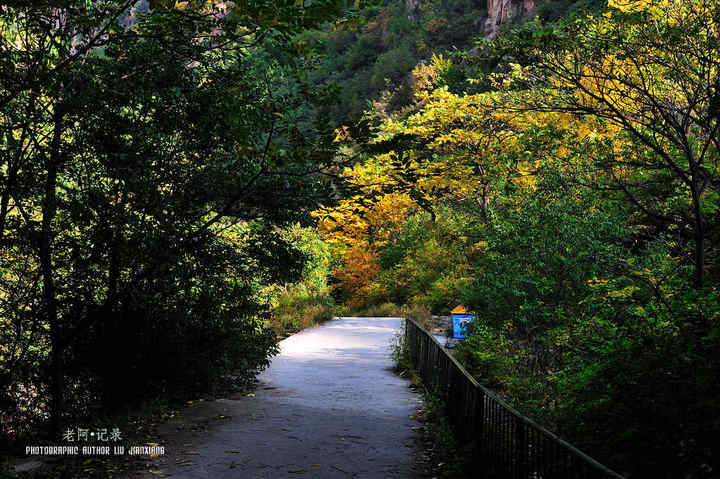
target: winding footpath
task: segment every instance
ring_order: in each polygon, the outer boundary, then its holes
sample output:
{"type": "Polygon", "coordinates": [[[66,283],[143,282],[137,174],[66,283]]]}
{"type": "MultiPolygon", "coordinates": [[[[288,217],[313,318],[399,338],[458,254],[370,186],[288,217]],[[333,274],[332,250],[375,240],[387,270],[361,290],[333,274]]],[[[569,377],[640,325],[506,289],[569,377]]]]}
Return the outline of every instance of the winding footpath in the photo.
{"type": "Polygon", "coordinates": [[[151,466],[172,478],[239,478],[246,479],[319,478],[416,478],[425,477],[415,466],[415,420],[411,417],[419,407],[420,395],[409,389],[407,381],[392,373],[391,342],[402,326],[399,318],[341,318],[291,336],[280,343],[281,353],[273,359],[270,367],[260,375],[258,388],[253,394],[200,403],[182,414],[183,418],[169,421],[158,429],[159,438],[169,438],[165,456],[158,457],[151,466]]]}

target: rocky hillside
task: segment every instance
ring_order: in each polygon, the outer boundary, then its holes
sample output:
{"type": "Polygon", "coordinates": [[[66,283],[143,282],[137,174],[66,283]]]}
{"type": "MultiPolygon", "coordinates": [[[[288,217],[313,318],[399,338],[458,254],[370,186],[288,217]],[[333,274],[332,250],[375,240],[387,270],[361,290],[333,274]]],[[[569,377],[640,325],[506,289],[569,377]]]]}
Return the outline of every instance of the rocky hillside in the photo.
{"type": "Polygon", "coordinates": [[[496,36],[500,26],[505,23],[513,19],[531,14],[536,8],[538,2],[535,0],[488,0],[487,9],[488,16],[485,25],[484,35],[490,37],[496,36]]]}
{"type": "Polygon", "coordinates": [[[361,10],[355,23],[329,26],[323,31],[304,34],[297,42],[310,53],[310,63],[316,68],[309,70],[306,81],[314,85],[325,85],[334,100],[327,102],[320,113],[338,125],[347,125],[357,121],[374,101],[382,99],[387,111],[398,111],[412,102],[412,71],[419,64],[429,61],[433,55],[443,55],[447,58],[461,58],[464,52],[470,52],[479,38],[497,36],[508,26],[538,16],[542,21],[551,22],[575,10],[595,7],[604,2],[600,0],[456,0],[431,1],[427,0],[394,0],[380,5],[368,6],[361,10]]]}

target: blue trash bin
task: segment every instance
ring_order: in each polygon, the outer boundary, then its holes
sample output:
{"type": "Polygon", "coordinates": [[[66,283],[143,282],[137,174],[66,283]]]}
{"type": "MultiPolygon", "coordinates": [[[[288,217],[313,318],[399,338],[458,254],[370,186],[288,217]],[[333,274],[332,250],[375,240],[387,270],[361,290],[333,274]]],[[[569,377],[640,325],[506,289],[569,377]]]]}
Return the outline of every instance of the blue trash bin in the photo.
{"type": "Polygon", "coordinates": [[[464,306],[460,305],[451,312],[451,316],[453,324],[453,338],[458,339],[462,339],[466,337],[466,328],[467,324],[474,319],[473,315],[468,313],[464,306]]]}

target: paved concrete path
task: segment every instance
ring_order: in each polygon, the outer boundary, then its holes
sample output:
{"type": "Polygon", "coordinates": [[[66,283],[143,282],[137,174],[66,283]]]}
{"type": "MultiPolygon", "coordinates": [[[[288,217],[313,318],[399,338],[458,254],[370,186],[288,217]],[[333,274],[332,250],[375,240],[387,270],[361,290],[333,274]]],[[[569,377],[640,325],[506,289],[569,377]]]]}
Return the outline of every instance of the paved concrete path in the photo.
{"type": "Polygon", "coordinates": [[[419,406],[420,396],[408,389],[408,382],[392,373],[391,342],[402,323],[398,318],[342,318],[301,332],[282,341],[280,355],[274,358],[270,367],[259,376],[260,383],[254,395],[201,403],[181,419],[168,422],[158,430],[159,438],[170,437],[165,456],[157,459],[153,467],[174,478],[320,478],[416,478],[425,476],[415,470],[414,445],[416,421],[411,417],[419,406]],[[205,428],[187,427],[204,419],[205,428]]]}

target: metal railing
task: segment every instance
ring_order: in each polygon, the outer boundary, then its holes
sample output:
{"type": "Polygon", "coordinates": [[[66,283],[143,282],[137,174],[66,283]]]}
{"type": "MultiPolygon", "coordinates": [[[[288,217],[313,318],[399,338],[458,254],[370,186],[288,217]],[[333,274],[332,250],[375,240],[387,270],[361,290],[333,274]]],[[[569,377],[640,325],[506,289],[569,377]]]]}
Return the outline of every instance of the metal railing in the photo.
{"type": "Polygon", "coordinates": [[[472,444],[474,459],[480,467],[479,476],[492,478],[525,479],[582,479],[609,478],[622,479],[622,477],[521,414],[476,381],[453,357],[449,355],[436,339],[410,318],[405,321],[405,340],[411,362],[428,388],[436,387],[446,405],[446,416],[454,431],[457,440],[464,444],[472,444]]]}

